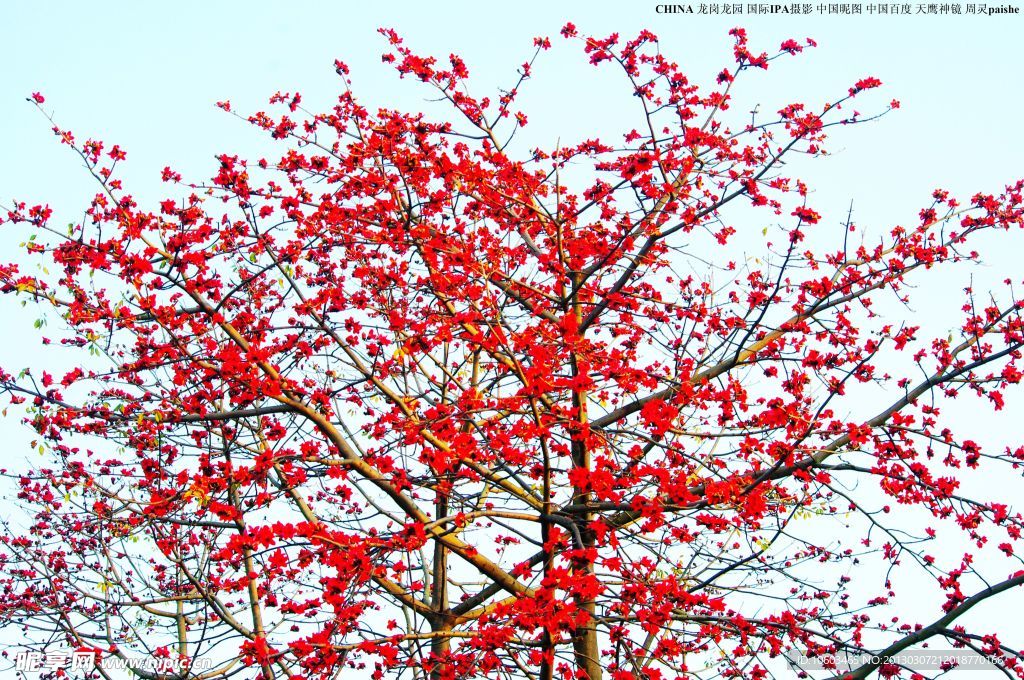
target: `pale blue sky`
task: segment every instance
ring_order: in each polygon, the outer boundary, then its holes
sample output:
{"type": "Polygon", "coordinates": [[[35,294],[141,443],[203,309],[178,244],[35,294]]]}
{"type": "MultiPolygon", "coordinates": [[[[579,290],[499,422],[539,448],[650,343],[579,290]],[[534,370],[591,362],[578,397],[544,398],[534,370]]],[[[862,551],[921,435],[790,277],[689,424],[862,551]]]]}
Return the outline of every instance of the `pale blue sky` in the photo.
{"type": "MultiPolygon", "coordinates": [[[[421,108],[426,92],[410,83],[401,83],[378,60],[385,44],[374,29],[382,24],[398,29],[414,48],[443,55],[455,50],[464,56],[484,89],[510,83],[515,68],[530,52],[530,38],[540,34],[554,35],[567,18],[594,34],[650,28],[662,37],[662,47],[695,75],[710,76],[729,55],[728,27],[739,24],[749,28],[753,45],[773,49],[786,37],[814,37],[821,46],[803,58],[786,61],[755,89],[818,101],[843,92],[853,81],[870,73],[887,83],[877,102],[899,97],[904,108],[880,124],[842,136],[842,181],[826,183],[843,206],[849,198],[898,208],[919,203],[938,182],[968,191],[1009,181],[1022,151],[1019,16],[799,17],[711,17],[656,14],[655,3],[541,2],[495,3],[189,2],[170,3],[7,2],[0,12],[7,33],[0,47],[4,72],[0,77],[0,116],[8,133],[0,154],[0,197],[37,195],[57,204],[78,205],[71,192],[81,178],[74,161],[50,139],[46,124],[22,98],[41,89],[62,125],[127,147],[131,176],[143,180],[138,189],[158,189],[155,171],[167,163],[198,173],[208,171],[214,152],[247,149],[255,138],[241,124],[213,108],[214,101],[229,98],[245,107],[259,105],[276,90],[303,90],[308,101],[327,103],[337,88],[332,61],[339,57],[351,64],[356,91],[367,103],[421,108]]],[[[540,64],[530,94],[544,95],[544,115],[532,115],[533,129],[564,137],[591,127],[589,120],[615,114],[573,106],[587,91],[587,76],[572,48],[552,50],[540,64]]]]}

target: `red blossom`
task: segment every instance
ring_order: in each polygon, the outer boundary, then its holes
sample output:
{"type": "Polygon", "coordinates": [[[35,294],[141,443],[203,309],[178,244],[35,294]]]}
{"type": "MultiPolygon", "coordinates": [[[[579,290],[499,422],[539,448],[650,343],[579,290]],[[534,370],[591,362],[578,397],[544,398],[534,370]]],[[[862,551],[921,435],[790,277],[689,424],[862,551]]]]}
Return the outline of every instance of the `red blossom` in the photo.
{"type": "Polygon", "coordinates": [[[815,224],[820,220],[821,215],[812,209],[805,206],[800,206],[794,210],[791,214],[799,218],[803,222],[810,224],[815,224]]]}
{"type": "Polygon", "coordinates": [[[860,80],[855,83],[854,87],[850,88],[849,92],[851,96],[868,89],[876,88],[882,85],[882,81],[877,78],[873,77],[868,77],[860,80]]]}

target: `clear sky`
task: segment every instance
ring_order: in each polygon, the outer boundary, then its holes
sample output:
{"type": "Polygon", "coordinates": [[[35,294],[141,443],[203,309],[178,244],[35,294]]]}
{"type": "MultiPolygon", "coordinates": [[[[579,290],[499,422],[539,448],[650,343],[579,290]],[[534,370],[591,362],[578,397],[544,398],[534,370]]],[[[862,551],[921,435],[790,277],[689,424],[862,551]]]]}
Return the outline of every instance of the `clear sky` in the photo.
{"type": "MultiPolygon", "coordinates": [[[[856,80],[871,75],[882,79],[885,89],[865,99],[864,111],[882,109],[891,98],[900,99],[902,108],[878,122],[839,132],[830,147],[835,154],[802,174],[816,191],[815,206],[835,225],[853,201],[857,221],[883,226],[912,221],[935,187],[943,186],[964,197],[981,190],[994,193],[1024,174],[1022,16],[714,16],[658,14],[655,2],[343,2],[185,1],[173,2],[7,2],[0,3],[0,118],[6,136],[0,144],[0,205],[9,205],[11,198],[50,203],[65,221],[77,220],[94,187],[74,156],[55,142],[45,121],[24,98],[39,90],[59,123],[82,138],[94,136],[127,149],[126,187],[142,197],[161,198],[159,170],[167,164],[194,180],[212,173],[215,153],[260,156],[262,138],[245,124],[218,110],[213,103],[228,98],[242,111],[256,110],[276,91],[301,91],[312,107],[329,106],[340,85],[332,64],[338,58],[350,64],[355,91],[365,104],[414,110],[429,107],[429,91],[401,80],[379,60],[386,46],[376,27],[394,27],[416,51],[444,56],[453,51],[464,57],[482,93],[514,83],[516,67],[531,54],[534,35],[556,36],[567,19],[576,23],[582,33],[605,35],[616,30],[627,36],[647,27],[660,36],[662,49],[698,81],[706,84],[730,59],[729,27],[746,26],[754,48],[774,51],[784,39],[813,37],[820,46],[797,58],[778,61],[764,78],[752,78],[740,97],[769,111],[795,99],[815,104],[840,97],[856,80]]],[[[594,129],[612,129],[631,104],[628,92],[595,91],[596,77],[574,45],[555,40],[556,48],[540,59],[522,106],[531,115],[530,133],[546,144],[591,136],[594,129]]],[[[31,319],[5,303],[0,364],[10,371],[29,364],[40,346],[31,319]]],[[[991,257],[992,271],[1020,270],[1016,253],[1004,250],[991,257]]],[[[9,249],[25,236],[6,233],[0,228],[0,260],[15,258],[9,249]]],[[[28,439],[10,418],[0,424],[0,440],[28,439]]],[[[948,302],[939,288],[921,293],[925,304],[948,302]]],[[[967,283],[949,282],[954,291],[967,283]]]]}
{"type": "MultiPolygon", "coordinates": [[[[529,53],[532,36],[553,35],[568,18],[589,34],[632,33],[647,27],[661,36],[663,50],[704,80],[725,63],[731,45],[725,31],[736,24],[748,28],[753,45],[774,50],[785,37],[817,39],[818,49],[782,65],[756,84],[761,93],[817,102],[837,95],[865,74],[880,77],[887,87],[875,100],[901,99],[904,108],[880,124],[845,135],[835,149],[842,152],[840,182],[826,182],[843,208],[850,198],[886,209],[879,216],[921,203],[937,183],[968,191],[1008,182],[1024,149],[1019,118],[1024,97],[1021,91],[1020,16],[710,16],[657,14],[655,2],[378,2],[184,2],[171,3],[121,2],[5,2],[0,14],[6,32],[0,47],[0,117],[8,134],[0,150],[0,196],[38,196],[57,204],[77,205],[71,186],[87,189],[68,154],[51,140],[45,123],[23,99],[39,89],[63,126],[125,146],[129,152],[130,174],[157,190],[156,171],[168,163],[196,173],[209,172],[214,152],[248,149],[255,138],[243,125],[213,107],[215,101],[229,98],[244,109],[259,105],[276,90],[301,90],[309,102],[328,103],[339,86],[331,63],[338,57],[351,64],[356,92],[367,103],[420,109],[428,92],[399,80],[378,59],[386,44],[374,29],[387,25],[401,32],[415,49],[444,56],[453,51],[463,55],[484,90],[512,83],[515,68],[529,53]]],[[[544,115],[531,115],[534,127],[565,138],[609,112],[586,108],[588,70],[581,68],[576,46],[568,48],[557,45],[538,65],[531,93],[545,95],[544,115]]]]}

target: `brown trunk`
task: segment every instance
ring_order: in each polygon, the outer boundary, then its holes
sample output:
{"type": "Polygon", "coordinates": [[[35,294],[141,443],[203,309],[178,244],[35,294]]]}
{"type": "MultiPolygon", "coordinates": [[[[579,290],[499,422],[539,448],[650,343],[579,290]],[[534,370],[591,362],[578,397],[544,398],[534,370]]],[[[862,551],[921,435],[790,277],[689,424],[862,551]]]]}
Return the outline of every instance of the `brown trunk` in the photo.
{"type": "MultiPolygon", "coordinates": [[[[439,541],[434,541],[434,548],[431,595],[431,604],[437,615],[430,622],[432,632],[437,635],[431,639],[431,653],[436,658],[443,658],[447,656],[451,646],[451,639],[446,633],[452,629],[447,615],[448,609],[447,580],[447,548],[439,541]]],[[[439,494],[436,504],[436,516],[439,520],[448,514],[448,498],[443,494],[439,494]]],[[[431,680],[440,680],[443,668],[439,663],[431,669],[431,680]]]]}
{"type": "MultiPolygon", "coordinates": [[[[594,599],[576,598],[577,606],[588,614],[588,621],[586,627],[575,631],[573,641],[574,651],[577,668],[584,671],[588,680],[601,680],[603,671],[600,662],[600,658],[596,620],[596,603],[594,599]]],[[[584,549],[594,548],[595,543],[593,533],[587,528],[590,520],[589,513],[584,518],[584,529],[581,533],[584,549]]],[[[594,562],[588,558],[585,562],[581,559],[575,568],[576,573],[589,574],[594,574],[594,562]]]]}
{"type": "MultiPolygon", "coordinates": [[[[451,640],[449,636],[444,633],[450,632],[451,628],[444,620],[437,620],[431,624],[432,633],[439,634],[431,639],[431,653],[437,658],[444,658],[450,650],[451,640]]],[[[439,680],[442,676],[444,668],[442,663],[437,663],[431,669],[430,674],[431,680],[439,680]]]]}
{"type": "Polygon", "coordinates": [[[592,600],[587,602],[581,602],[579,606],[590,614],[590,620],[586,628],[576,631],[573,642],[576,662],[577,667],[585,672],[589,680],[599,680],[603,677],[599,656],[598,636],[594,619],[595,609],[595,604],[592,600]]]}
{"type": "MultiPolygon", "coordinates": [[[[588,614],[588,621],[586,627],[575,631],[573,638],[574,655],[577,668],[584,671],[588,680],[601,680],[602,676],[596,622],[596,603],[594,599],[576,598],[576,605],[588,614]]],[[[585,390],[573,390],[573,405],[576,410],[579,430],[573,434],[571,453],[574,466],[589,471],[592,466],[591,453],[585,438],[589,420],[587,407],[588,395],[585,390]]],[[[577,523],[580,528],[583,545],[578,547],[589,549],[595,547],[595,538],[589,527],[593,519],[593,513],[585,509],[579,516],[577,523]]],[[[584,487],[574,489],[573,505],[585,508],[591,504],[591,493],[584,487]]],[[[590,558],[581,556],[576,562],[574,570],[583,574],[594,574],[594,564],[590,558]]],[[[575,379],[580,373],[578,359],[574,353],[570,358],[572,374],[575,379]]],[[[573,302],[577,323],[582,323],[582,310],[575,296],[573,302]]],[[[574,284],[578,287],[581,281],[574,276],[574,284]]]]}

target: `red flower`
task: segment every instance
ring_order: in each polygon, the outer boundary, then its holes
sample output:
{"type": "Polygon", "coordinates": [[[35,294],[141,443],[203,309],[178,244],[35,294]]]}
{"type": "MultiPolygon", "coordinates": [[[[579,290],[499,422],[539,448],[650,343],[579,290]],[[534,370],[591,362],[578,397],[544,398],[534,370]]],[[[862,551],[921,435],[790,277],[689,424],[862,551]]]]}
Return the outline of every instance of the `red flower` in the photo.
{"type": "Polygon", "coordinates": [[[784,51],[794,55],[800,52],[804,49],[796,40],[792,39],[788,39],[782,43],[780,47],[780,51],[784,51]]]}
{"type": "Polygon", "coordinates": [[[801,206],[794,210],[791,214],[799,218],[803,222],[810,224],[816,224],[820,219],[820,214],[813,210],[805,206],[801,206]]]}
{"type": "Polygon", "coordinates": [[[882,85],[882,83],[878,78],[872,77],[867,77],[856,82],[853,88],[850,88],[849,92],[851,96],[868,89],[876,88],[882,85]]]}

